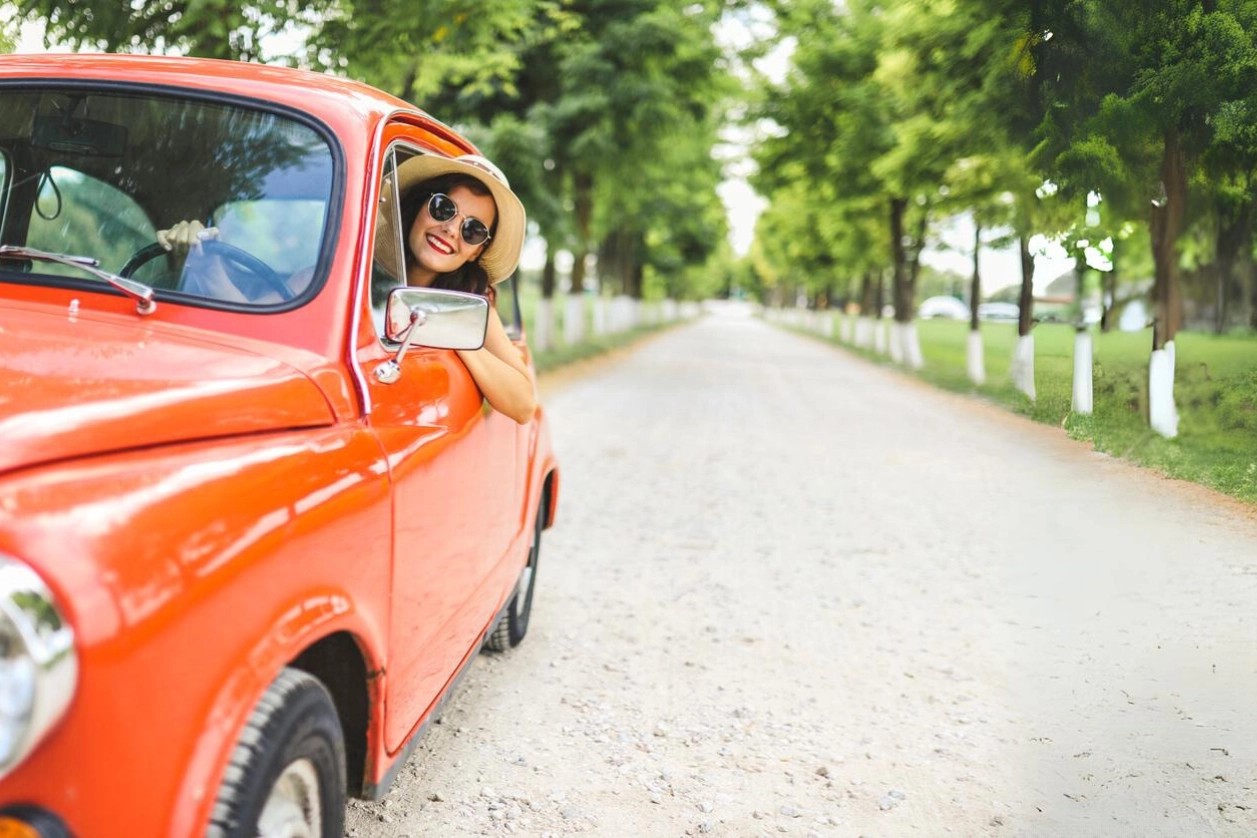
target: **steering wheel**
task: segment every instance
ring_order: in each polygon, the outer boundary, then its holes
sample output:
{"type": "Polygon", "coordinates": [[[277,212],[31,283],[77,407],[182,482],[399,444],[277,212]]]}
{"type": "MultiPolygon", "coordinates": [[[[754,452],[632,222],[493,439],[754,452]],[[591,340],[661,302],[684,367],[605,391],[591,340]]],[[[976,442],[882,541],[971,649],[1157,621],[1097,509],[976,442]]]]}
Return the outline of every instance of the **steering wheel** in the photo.
{"type": "MultiPolygon", "coordinates": [[[[290,301],[295,295],[279,273],[265,262],[247,251],[222,241],[211,239],[200,243],[202,254],[222,260],[229,269],[225,271],[227,278],[246,298],[258,297],[256,283],[278,294],[281,300],[290,301]]],[[[125,278],[133,275],[140,267],[156,258],[171,254],[160,243],[152,243],[135,252],[120,269],[119,275],[125,278]]]]}

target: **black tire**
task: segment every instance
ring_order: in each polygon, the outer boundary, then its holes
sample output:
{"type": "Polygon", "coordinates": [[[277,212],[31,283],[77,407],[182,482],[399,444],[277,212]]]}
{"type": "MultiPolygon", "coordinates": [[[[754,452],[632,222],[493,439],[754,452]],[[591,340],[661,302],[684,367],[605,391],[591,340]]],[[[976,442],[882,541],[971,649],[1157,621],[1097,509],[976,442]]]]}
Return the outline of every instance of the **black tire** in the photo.
{"type": "Polygon", "coordinates": [[[343,733],[332,699],[321,683],[309,674],[286,668],[262,696],[243,730],[226,769],[207,831],[207,838],[251,838],[279,834],[341,838],[346,802],[346,779],[343,733]]]}
{"type": "Polygon", "coordinates": [[[484,647],[492,651],[501,652],[518,645],[524,638],[528,628],[536,585],[539,560],[541,533],[544,527],[548,500],[547,495],[543,493],[534,523],[534,532],[526,566],[521,572],[513,595],[504,614],[485,640],[484,647]]]}

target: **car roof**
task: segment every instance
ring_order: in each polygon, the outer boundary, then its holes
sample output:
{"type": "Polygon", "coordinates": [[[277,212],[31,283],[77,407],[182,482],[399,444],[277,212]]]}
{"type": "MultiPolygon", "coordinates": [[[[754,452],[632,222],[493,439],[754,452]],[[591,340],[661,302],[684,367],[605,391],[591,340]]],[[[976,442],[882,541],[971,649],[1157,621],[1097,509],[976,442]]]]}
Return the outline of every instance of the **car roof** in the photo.
{"type": "Polygon", "coordinates": [[[450,128],[408,102],[360,82],[328,74],[271,65],[216,59],[140,55],[51,53],[0,55],[0,82],[20,78],[60,81],[95,81],[169,86],[248,97],[306,112],[335,126],[349,120],[373,124],[396,113],[408,113],[471,152],[475,148],[450,128]]]}

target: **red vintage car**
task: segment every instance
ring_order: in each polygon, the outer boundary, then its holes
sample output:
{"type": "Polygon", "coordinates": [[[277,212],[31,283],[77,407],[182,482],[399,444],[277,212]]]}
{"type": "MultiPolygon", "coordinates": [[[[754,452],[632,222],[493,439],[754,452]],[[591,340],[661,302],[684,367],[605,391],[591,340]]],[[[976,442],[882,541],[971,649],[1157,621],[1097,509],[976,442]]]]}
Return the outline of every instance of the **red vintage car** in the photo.
{"type": "MultiPolygon", "coordinates": [[[[0,836],[340,835],[346,795],[379,798],[482,646],[502,650],[519,642],[528,627],[541,532],[554,521],[559,479],[543,408],[524,425],[490,409],[454,350],[480,347],[491,311],[485,297],[397,285],[400,238],[393,172],[409,157],[476,153],[469,141],[417,108],[369,87],[329,76],[248,64],[169,58],[65,55],[0,57],[0,836]],[[155,232],[181,219],[202,219],[221,235],[182,255],[155,244],[155,232]]],[[[496,310],[527,359],[517,298],[509,280],[497,288],[496,310]]]]}

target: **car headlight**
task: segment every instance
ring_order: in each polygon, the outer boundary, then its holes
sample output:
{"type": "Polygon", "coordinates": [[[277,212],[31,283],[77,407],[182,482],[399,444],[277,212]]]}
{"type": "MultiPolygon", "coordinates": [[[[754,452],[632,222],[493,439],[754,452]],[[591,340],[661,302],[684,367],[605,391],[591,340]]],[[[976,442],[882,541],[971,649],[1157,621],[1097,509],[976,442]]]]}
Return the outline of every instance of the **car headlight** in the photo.
{"type": "Polygon", "coordinates": [[[36,572],[21,562],[0,556],[0,778],[21,762],[65,713],[75,690],[78,665],[73,633],[54,602],[51,592],[36,572]]]}

